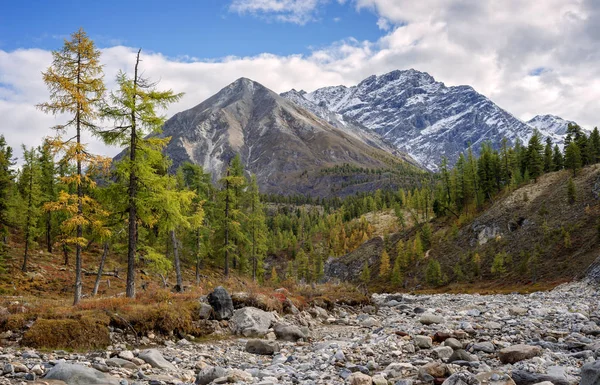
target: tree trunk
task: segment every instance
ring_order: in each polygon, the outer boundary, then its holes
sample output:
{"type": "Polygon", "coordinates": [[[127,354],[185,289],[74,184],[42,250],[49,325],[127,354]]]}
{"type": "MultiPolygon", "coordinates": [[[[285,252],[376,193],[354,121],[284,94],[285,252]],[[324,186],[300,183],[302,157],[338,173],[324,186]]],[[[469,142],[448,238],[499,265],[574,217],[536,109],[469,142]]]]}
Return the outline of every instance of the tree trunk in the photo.
{"type": "Polygon", "coordinates": [[[64,265],[67,266],[69,262],[68,247],[66,243],[63,243],[62,246],[64,258],[64,265]]]}
{"type": "Polygon", "coordinates": [[[46,237],[47,249],[48,253],[52,253],[53,251],[52,236],[52,217],[50,212],[48,212],[46,216],[46,237]]]}
{"type": "Polygon", "coordinates": [[[137,141],[136,120],[135,110],[136,104],[136,97],[138,77],[138,68],[141,49],[138,50],[134,73],[134,93],[131,114],[130,160],[130,173],[128,193],[129,216],[128,231],[128,247],[127,268],[126,291],[126,295],[129,299],[135,297],[135,257],[137,245],[137,204],[136,200],[138,187],[138,180],[136,160],[137,141]]]}
{"type": "MultiPolygon", "coordinates": [[[[76,152],[77,162],[77,173],[78,177],[77,186],[77,215],[82,218],[83,215],[83,199],[82,172],[81,151],[79,148],[81,144],[81,119],[80,112],[82,108],[81,103],[77,102],[76,125],[76,138],[78,147],[76,152]]],[[[82,293],[82,276],[81,272],[82,268],[82,249],[80,241],[83,236],[83,226],[78,223],[76,230],[77,241],[76,242],[76,257],[75,280],[74,302],[73,305],[76,305],[80,302],[82,293]]],[[[80,83],[81,67],[81,54],[78,55],[77,83],[78,87],[80,83]]]]}
{"type": "Polygon", "coordinates": [[[107,257],[109,246],[108,247],[108,242],[105,242],[103,248],[103,252],[100,263],[98,269],[98,271],[96,279],[92,293],[92,296],[96,296],[98,291],[103,272],[104,265],[107,257]]]}
{"type": "Polygon", "coordinates": [[[200,251],[201,243],[200,230],[197,230],[196,233],[196,255],[195,276],[195,282],[197,287],[200,283],[200,266],[201,258],[200,251]]]}
{"type": "Polygon", "coordinates": [[[176,236],[175,231],[171,229],[170,234],[172,242],[173,252],[175,265],[176,275],[176,281],[177,281],[175,289],[178,292],[183,292],[183,286],[181,268],[179,254],[178,242],[176,236]]]}
{"type": "Polygon", "coordinates": [[[224,271],[225,277],[229,278],[229,203],[230,205],[229,198],[229,182],[228,178],[230,174],[229,168],[226,175],[227,176],[225,190],[226,188],[225,209],[225,262],[224,271]]]}
{"type": "Polygon", "coordinates": [[[26,220],[25,243],[24,257],[22,269],[23,273],[27,271],[27,266],[29,250],[30,241],[31,233],[31,210],[33,205],[32,200],[33,190],[32,192],[33,182],[33,172],[30,172],[29,183],[29,188],[28,207],[26,220]]]}

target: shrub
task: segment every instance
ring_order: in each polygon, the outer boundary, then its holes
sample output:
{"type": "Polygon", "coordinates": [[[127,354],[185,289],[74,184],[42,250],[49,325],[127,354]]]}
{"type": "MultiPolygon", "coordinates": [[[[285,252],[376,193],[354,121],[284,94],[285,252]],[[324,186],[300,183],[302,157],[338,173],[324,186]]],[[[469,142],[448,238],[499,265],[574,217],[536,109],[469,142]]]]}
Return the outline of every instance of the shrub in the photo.
{"type": "Polygon", "coordinates": [[[79,319],[38,319],[29,330],[25,333],[21,342],[22,346],[26,346],[34,348],[61,349],[88,350],[93,349],[102,349],[109,345],[111,341],[107,324],[103,322],[87,317],[83,317],[79,319]]]}

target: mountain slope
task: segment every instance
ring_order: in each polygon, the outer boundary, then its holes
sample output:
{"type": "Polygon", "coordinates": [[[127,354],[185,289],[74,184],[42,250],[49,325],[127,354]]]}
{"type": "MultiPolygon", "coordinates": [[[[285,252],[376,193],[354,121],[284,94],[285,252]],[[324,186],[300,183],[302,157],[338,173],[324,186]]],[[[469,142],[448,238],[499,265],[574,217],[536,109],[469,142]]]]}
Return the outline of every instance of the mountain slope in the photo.
{"type": "MultiPolygon", "coordinates": [[[[411,69],[404,71],[395,71],[379,76],[371,76],[353,87],[338,86],[322,88],[310,93],[286,93],[282,95],[323,117],[333,113],[341,128],[348,122],[352,122],[375,133],[398,149],[407,152],[424,166],[436,171],[444,155],[452,165],[458,157],[472,143],[476,153],[483,142],[490,141],[494,146],[499,147],[503,138],[507,138],[512,145],[517,140],[527,142],[533,133],[533,127],[523,122],[499,107],[487,98],[468,86],[447,87],[426,73],[411,69]]],[[[543,136],[549,136],[557,143],[561,142],[560,132],[547,131],[541,125],[539,128],[543,136]]]]}
{"type": "Polygon", "coordinates": [[[575,122],[566,120],[560,117],[553,115],[547,114],[545,115],[538,115],[527,121],[527,124],[541,131],[561,136],[566,135],[567,131],[568,124],[576,124],[575,122]]]}
{"type": "MultiPolygon", "coordinates": [[[[404,168],[417,174],[421,172],[414,161],[404,154],[396,154],[403,158],[391,155],[388,151],[392,151],[374,137],[371,141],[369,133],[352,134],[331,125],[327,122],[252,80],[241,78],[197,106],[175,115],[165,123],[162,135],[173,137],[165,151],[173,160],[175,168],[188,161],[202,166],[213,174],[214,180],[218,180],[222,175],[230,159],[239,153],[247,170],[255,174],[262,192],[282,194],[308,194],[316,196],[330,195],[333,190],[342,195],[355,192],[358,187],[331,189],[344,181],[335,180],[335,175],[323,175],[323,170],[346,164],[363,169],[391,169],[404,168]]],[[[367,190],[378,186],[367,184],[357,189],[367,190]]]]}

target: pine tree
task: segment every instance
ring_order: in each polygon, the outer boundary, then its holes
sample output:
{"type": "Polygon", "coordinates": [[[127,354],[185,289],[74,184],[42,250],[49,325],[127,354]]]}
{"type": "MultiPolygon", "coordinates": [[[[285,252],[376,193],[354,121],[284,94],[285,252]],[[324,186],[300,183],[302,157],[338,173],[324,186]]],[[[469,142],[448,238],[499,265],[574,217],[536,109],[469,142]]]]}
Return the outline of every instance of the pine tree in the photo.
{"type": "Polygon", "coordinates": [[[360,275],[360,280],[363,284],[367,285],[370,281],[370,271],[369,266],[367,261],[365,261],[363,265],[363,268],[360,275]]]}
{"type": "Polygon", "coordinates": [[[499,253],[494,256],[494,257],[492,265],[490,270],[492,274],[497,275],[501,275],[505,273],[506,272],[505,263],[505,254],[503,253],[499,253]]]}
{"type": "MultiPolygon", "coordinates": [[[[40,168],[41,170],[40,182],[41,196],[41,203],[43,204],[57,200],[57,188],[56,183],[57,171],[56,166],[49,141],[45,140],[43,144],[38,148],[40,168]]],[[[43,217],[45,232],[45,238],[47,250],[49,253],[53,253],[54,233],[53,227],[55,214],[50,211],[45,212],[43,217]]]]}
{"type": "Polygon", "coordinates": [[[256,176],[252,175],[248,191],[248,197],[249,201],[248,208],[248,218],[247,225],[251,247],[252,277],[256,281],[257,277],[261,277],[263,273],[263,264],[267,249],[267,235],[268,231],[262,202],[261,201],[256,176]]]}
{"type": "Polygon", "coordinates": [[[428,224],[430,223],[426,223],[421,227],[420,232],[420,238],[423,246],[422,246],[424,250],[427,250],[431,248],[432,242],[432,231],[431,226],[428,224]]]}
{"type": "Polygon", "coordinates": [[[241,227],[242,217],[242,213],[239,208],[237,191],[245,184],[245,178],[236,170],[232,168],[233,160],[227,169],[225,177],[222,178],[220,182],[223,187],[219,195],[219,201],[222,212],[222,216],[220,220],[220,232],[223,238],[223,245],[221,249],[224,256],[224,273],[226,277],[229,277],[230,254],[238,251],[238,243],[243,240],[246,239],[241,227]]]}
{"type": "Polygon", "coordinates": [[[529,172],[530,177],[536,179],[543,174],[544,168],[543,145],[542,145],[539,131],[536,130],[530,139],[529,144],[527,149],[526,162],[526,168],[529,172]]]}
{"type": "Polygon", "coordinates": [[[395,259],[394,264],[391,276],[391,282],[393,286],[397,287],[401,285],[403,280],[403,270],[401,264],[402,264],[401,259],[399,254],[395,259]]]}
{"type": "Polygon", "coordinates": [[[76,235],[72,240],[76,247],[75,290],[74,297],[74,305],[80,301],[82,292],[82,248],[86,243],[83,233],[83,208],[86,198],[84,190],[86,184],[93,183],[84,177],[84,169],[98,163],[98,158],[90,156],[81,140],[83,131],[98,132],[94,122],[98,115],[98,107],[103,98],[105,87],[103,81],[102,68],[99,62],[100,52],[82,29],[81,29],[71,35],[71,40],[66,40],[61,50],[52,52],[53,60],[52,64],[43,75],[44,80],[50,92],[50,102],[43,103],[37,106],[43,111],[54,115],[61,114],[67,114],[69,118],[68,122],[55,127],[59,135],[52,143],[55,149],[64,151],[66,159],[76,163],[77,172],[68,179],[77,186],[76,200],[75,227],[76,235]],[[75,127],[75,135],[69,139],[63,140],[60,135],[71,127],[75,127]]]}
{"type": "Polygon", "coordinates": [[[565,157],[564,161],[565,167],[573,171],[574,177],[582,167],[582,161],[581,152],[579,146],[575,142],[571,142],[565,149],[565,157]]]}
{"type": "Polygon", "coordinates": [[[544,151],[544,172],[547,173],[553,171],[554,171],[555,167],[553,156],[553,151],[552,142],[550,138],[549,137],[546,139],[546,143],[544,151]]]}
{"type": "Polygon", "coordinates": [[[427,283],[433,286],[439,286],[442,282],[442,275],[441,266],[439,262],[434,259],[430,259],[426,271],[426,279],[427,283]]]}
{"type": "Polygon", "coordinates": [[[569,204],[571,204],[575,203],[576,199],[576,188],[574,183],[573,178],[569,178],[567,185],[567,195],[569,204]]]}
{"type": "Polygon", "coordinates": [[[554,169],[551,171],[559,171],[563,169],[564,165],[564,161],[562,153],[559,148],[556,144],[553,149],[553,161],[554,169]]]}
{"type": "Polygon", "coordinates": [[[170,104],[179,100],[183,94],[175,94],[172,90],[162,91],[156,90],[156,84],[140,76],[139,69],[141,48],[137,54],[133,77],[129,77],[123,72],[119,72],[116,79],[119,88],[117,92],[111,93],[110,98],[111,105],[102,109],[103,116],[114,121],[116,125],[113,129],[101,132],[102,136],[107,143],[128,146],[128,157],[121,160],[127,166],[128,179],[123,182],[127,185],[128,239],[126,297],[135,297],[135,265],[138,234],[137,230],[139,215],[139,189],[148,186],[144,177],[147,165],[142,164],[144,157],[139,155],[147,145],[144,137],[150,133],[155,134],[160,132],[166,117],[157,115],[157,110],[166,108],[170,104]]]}
{"type": "Polygon", "coordinates": [[[0,236],[4,244],[7,244],[8,229],[12,226],[9,213],[10,209],[9,204],[14,177],[14,173],[11,168],[15,164],[13,158],[12,148],[7,145],[4,135],[0,135],[0,236]]]}
{"type": "Polygon", "coordinates": [[[596,126],[590,135],[589,139],[591,156],[591,163],[596,163],[600,162],[600,133],[597,127],[596,126]]]}
{"type": "Polygon", "coordinates": [[[379,276],[383,278],[387,278],[389,274],[390,270],[390,259],[389,255],[385,249],[384,249],[381,255],[380,263],[379,276]]]}
{"type": "Polygon", "coordinates": [[[40,185],[40,178],[41,174],[40,165],[37,158],[37,154],[35,148],[27,149],[23,144],[23,154],[24,162],[19,177],[19,189],[20,191],[24,217],[22,223],[22,228],[25,240],[25,245],[22,268],[23,273],[27,271],[28,261],[31,247],[35,240],[38,231],[37,224],[40,213],[40,200],[41,196],[40,185]]]}

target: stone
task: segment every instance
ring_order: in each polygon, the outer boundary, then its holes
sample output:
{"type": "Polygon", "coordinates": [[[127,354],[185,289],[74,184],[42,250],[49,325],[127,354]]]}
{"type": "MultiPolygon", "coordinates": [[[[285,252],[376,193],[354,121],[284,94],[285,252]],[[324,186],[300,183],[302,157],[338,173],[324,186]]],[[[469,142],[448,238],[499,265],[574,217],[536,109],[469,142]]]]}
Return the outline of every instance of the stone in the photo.
{"type": "Polygon", "coordinates": [[[581,369],[581,380],[580,385],[596,385],[600,384],[600,360],[594,362],[585,364],[581,369]]]}
{"type": "Polygon", "coordinates": [[[223,368],[219,367],[212,366],[208,366],[203,369],[197,373],[195,384],[200,385],[205,385],[209,384],[218,378],[227,377],[227,370],[223,368]]]}
{"type": "Polygon", "coordinates": [[[474,344],[473,346],[473,350],[476,351],[481,351],[487,353],[492,353],[495,351],[495,347],[493,343],[488,341],[483,341],[485,342],[479,342],[474,344]]]}
{"type": "Polygon", "coordinates": [[[523,370],[514,370],[511,375],[512,378],[516,385],[530,385],[537,384],[541,382],[549,381],[555,385],[571,385],[569,381],[563,376],[559,377],[555,377],[547,374],[539,373],[534,373],[523,370]]]}
{"type": "Polygon", "coordinates": [[[510,376],[506,374],[498,372],[483,372],[485,373],[480,373],[476,375],[476,377],[482,385],[516,385],[510,376]]]}
{"type": "Polygon", "coordinates": [[[479,385],[480,381],[472,374],[468,372],[460,372],[452,375],[445,380],[442,385],[479,385]]]}
{"type": "Polygon", "coordinates": [[[426,381],[430,380],[429,376],[433,378],[443,378],[449,376],[449,371],[447,365],[437,362],[431,362],[426,364],[419,369],[418,374],[420,379],[426,381]]]}
{"type": "Polygon", "coordinates": [[[444,346],[447,346],[453,349],[454,350],[462,349],[463,348],[463,344],[458,340],[454,338],[449,338],[444,341],[444,346]]]}
{"type": "Polygon", "coordinates": [[[106,364],[109,366],[116,367],[120,367],[130,369],[137,369],[137,365],[136,365],[132,362],[121,358],[115,357],[110,359],[106,360],[106,364]]]}
{"type": "Polygon", "coordinates": [[[538,346],[533,346],[522,344],[510,346],[502,349],[498,352],[498,357],[503,364],[512,364],[517,362],[535,357],[541,355],[543,349],[538,346]]]}
{"type": "Polygon", "coordinates": [[[529,310],[527,308],[516,306],[509,308],[509,314],[513,315],[514,316],[520,316],[527,315],[529,310]]]}
{"type": "Polygon", "coordinates": [[[452,356],[453,352],[452,348],[448,346],[439,346],[433,349],[433,355],[440,359],[447,359],[452,356]]]}
{"type": "Polygon", "coordinates": [[[56,380],[63,381],[70,385],[120,385],[120,380],[97,370],[78,364],[60,363],[49,370],[44,377],[44,380],[56,380]]]}
{"type": "Polygon", "coordinates": [[[279,339],[285,341],[295,342],[301,339],[305,339],[306,338],[305,334],[301,331],[299,327],[294,325],[288,325],[276,323],[273,328],[278,340],[279,339]]]}
{"type": "Polygon", "coordinates": [[[234,308],[233,303],[231,297],[225,288],[219,286],[212,291],[207,297],[208,301],[213,310],[213,314],[216,320],[227,320],[232,317],[234,312],[234,308]]]}
{"type": "Polygon", "coordinates": [[[174,370],[176,370],[175,366],[171,363],[165,359],[159,351],[155,349],[150,349],[141,351],[138,357],[155,368],[174,370]]]}
{"type": "Polygon", "coordinates": [[[253,340],[248,340],[245,347],[245,350],[250,353],[260,355],[272,355],[280,351],[280,348],[278,343],[274,341],[262,340],[255,339],[253,340]]]}
{"type": "Polygon", "coordinates": [[[206,320],[210,319],[213,314],[213,309],[211,305],[210,304],[201,302],[199,307],[198,314],[200,319],[206,320]]]}
{"type": "Polygon", "coordinates": [[[135,356],[134,356],[133,352],[132,352],[128,350],[124,350],[126,351],[121,351],[118,353],[118,357],[123,359],[125,360],[129,360],[129,361],[133,360],[135,356]]]}
{"type": "Polygon", "coordinates": [[[349,385],[372,385],[372,378],[368,375],[358,372],[357,372],[350,375],[347,380],[349,385]]]}
{"type": "Polygon", "coordinates": [[[448,362],[451,363],[457,361],[461,361],[472,362],[477,361],[477,357],[473,355],[462,349],[456,349],[448,359],[448,362]]]}
{"type": "Polygon", "coordinates": [[[394,378],[398,378],[403,377],[405,372],[411,372],[415,370],[415,368],[412,364],[408,363],[391,363],[385,368],[384,373],[386,373],[388,377],[394,378]]]}
{"type": "Polygon", "coordinates": [[[275,320],[273,313],[268,312],[252,307],[244,307],[246,308],[239,309],[235,311],[231,320],[231,327],[234,333],[248,337],[261,337],[267,334],[271,325],[275,320]]]}
{"type": "Polygon", "coordinates": [[[422,314],[419,320],[419,322],[425,325],[439,324],[444,323],[444,318],[440,316],[428,313],[423,313],[425,314],[422,314]]]}
{"type": "Polygon", "coordinates": [[[387,380],[383,375],[379,374],[372,376],[372,381],[373,385],[388,385],[388,381],[387,380]]]}
{"type": "Polygon", "coordinates": [[[427,336],[419,335],[415,335],[414,337],[415,345],[423,349],[428,349],[432,347],[433,343],[431,338],[427,336]]]}

